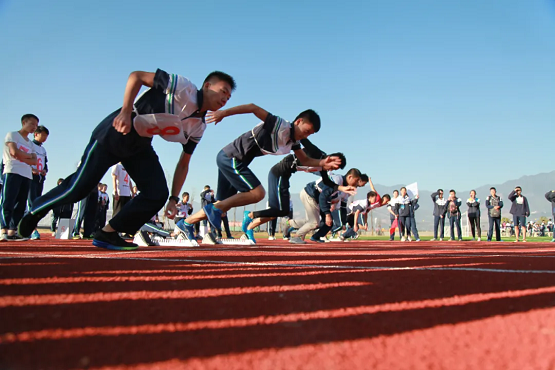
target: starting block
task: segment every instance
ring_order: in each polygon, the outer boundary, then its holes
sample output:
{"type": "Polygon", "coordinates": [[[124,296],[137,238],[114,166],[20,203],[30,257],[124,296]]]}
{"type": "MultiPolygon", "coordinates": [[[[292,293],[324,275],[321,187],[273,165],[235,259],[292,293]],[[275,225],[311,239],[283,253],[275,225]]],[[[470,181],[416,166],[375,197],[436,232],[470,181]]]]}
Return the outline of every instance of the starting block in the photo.
{"type": "Polygon", "coordinates": [[[254,245],[256,244],[251,240],[250,240],[244,235],[239,239],[225,239],[215,238],[216,242],[215,244],[213,236],[212,237],[207,233],[204,237],[202,243],[203,244],[216,245],[214,244],[231,245],[241,245],[245,246],[254,245]]]}
{"type": "Polygon", "coordinates": [[[199,247],[199,244],[195,241],[190,241],[181,237],[181,235],[176,238],[165,238],[158,236],[149,236],[147,232],[141,231],[135,235],[133,242],[140,246],[157,246],[180,247],[199,247]]]}

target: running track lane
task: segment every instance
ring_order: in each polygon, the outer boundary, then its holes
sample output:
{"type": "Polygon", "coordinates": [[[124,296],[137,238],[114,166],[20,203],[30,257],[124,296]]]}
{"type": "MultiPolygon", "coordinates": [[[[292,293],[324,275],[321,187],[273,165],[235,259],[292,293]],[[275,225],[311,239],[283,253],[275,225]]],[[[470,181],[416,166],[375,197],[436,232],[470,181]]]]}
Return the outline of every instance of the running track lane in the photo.
{"type": "Polygon", "coordinates": [[[2,243],[0,250],[0,368],[15,369],[27,368],[156,369],[371,369],[555,369],[555,248],[551,244],[449,243],[353,242],[292,246],[281,241],[264,242],[254,247],[145,248],[132,252],[108,252],[92,247],[85,241],[62,241],[48,238],[38,242],[2,243]]]}

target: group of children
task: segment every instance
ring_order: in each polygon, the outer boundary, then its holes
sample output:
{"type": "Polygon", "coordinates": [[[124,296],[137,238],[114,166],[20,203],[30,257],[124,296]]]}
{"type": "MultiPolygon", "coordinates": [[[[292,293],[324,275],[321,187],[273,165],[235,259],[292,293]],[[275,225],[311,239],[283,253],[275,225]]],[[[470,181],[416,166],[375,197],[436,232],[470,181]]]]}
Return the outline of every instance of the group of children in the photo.
{"type": "MultiPolygon", "coordinates": [[[[221,224],[230,208],[252,205],[263,199],[267,192],[249,166],[255,158],[267,155],[286,156],[270,169],[268,176],[268,209],[244,214],[242,228],[247,238],[255,242],[253,229],[262,224],[283,217],[285,230],[297,229],[296,235],[290,239],[290,243],[301,244],[309,232],[314,232],[310,240],[317,242],[331,230],[338,231],[346,224],[352,226],[342,238],[350,236],[359,229],[358,219],[361,214],[366,219],[368,210],[388,204],[393,219],[398,220],[402,236],[410,241],[411,229],[418,237],[414,217],[418,198],[410,199],[403,187],[400,194],[379,196],[368,177],[353,167],[344,175],[331,175],[329,171],[346,168],[346,157],[341,153],[327,154],[309,141],[308,137],[321,129],[321,117],[312,109],[303,110],[293,121],[288,121],[254,104],[242,105],[223,110],[236,86],[234,79],[228,74],[218,71],[208,74],[199,90],[189,79],[159,69],[154,73],[137,71],[130,74],[124,92],[122,106],[110,114],[94,129],[76,172],[64,179],[58,186],[41,196],[35,191],[28,213],[23,216],[24,208],[18,203],[24,198],[13,191],[28,192],[30,179],[46,174],[46,154],[41,168],[39,144],[47,138],[35,135],[38,144],[31,145],[26,137],[37,130],[38,118],[33,115],[23,116],[21,131],[8,134],[3,156],[14,158],[7,172],[5,188],[9,201],[2,209],[3,239],[13,238],[17,226],[18,235],[25,238],[34,232],[39,221],[51,210],[83,200],[95,193],[98,202],[97,185],[109,168],[113,166],[114,190],[114,215],[107,224],[99,223],[92,242],[94,246],[116,250],[132,250],[138,247],[121,236],[136,233],[164,207],[165,216],[177,219],[176,226],[185,239],[195,240],[195,225],[207,221],[216,233],[208,233],[214,243],[221,234],[221,224]],[[180,201],[179,195],[187,177],[190,160],[209,123],[219,124],[227,116],[251,113],[262,122],[221,149],[216,156],[218,171],[217,194],[206,188],[202,209],[193,214],[186,193],[180,201]],[[182,147],[169,190],[160,161],[152,146],[152,139],[156,134],[166,141],[180,143],[182,147]],[[290,209],[289,179],[297,171],[317,173],[320,178],[309,182],[301,192],[301,199],[306,211],[304,219],[289,219],[290,209]],[[370,181],[371,189],[364,201],[356,202],[347,207],[347,198],[370,181]],[[340,208],[340,218],[334,222],[331,211],[340,208]],[[131,197],[132,177],[138,189],[136,196],[131,197]],[[12,167],[14,162],[30,167],[16,171],[12,167]],[[149,87],[141,96],[136,98],[142,86],[149,87]]],[[[457,225],[460,239],[460,201],[452,190],[449,200],[441,206],[442,192],[432,196],[437,206],[437,216],[442,220],[446,212],[456,216],[450,225],[457,225]]],[[[109,202],[102,197],[103,208],[109,202]]]]}

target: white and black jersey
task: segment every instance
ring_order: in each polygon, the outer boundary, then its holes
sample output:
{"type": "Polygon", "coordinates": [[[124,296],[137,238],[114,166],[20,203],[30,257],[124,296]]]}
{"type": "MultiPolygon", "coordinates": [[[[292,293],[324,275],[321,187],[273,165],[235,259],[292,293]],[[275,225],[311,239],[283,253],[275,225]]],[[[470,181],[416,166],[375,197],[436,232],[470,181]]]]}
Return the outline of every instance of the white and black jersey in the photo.
{"type": "Polygon", "coordinates": [[[203,101],[203,95],[202,90],[198,90],[196,86],[186,78],[175,74],[169,74],[162,70],[158,69],[155,74],[153,86],[138,98],[134,103],[133,124],[131,131],[127,136],[131,135],[132,141],[129,137],[124,140],[121,135],[112,126],[114,115],[121,110],[118,110],[101,122],[93,132],[93,137],[101,144],[108,145],[115,154],[125,154],[125,156],[135,153],[151,145],[153,135],[159,135],[166,140],[181,143],[185,153],[192,154],[201,139],[206,128],[205,118],[206,112],[200,112],[203,101]]]}
{"type": "Polygon", "coordinates": [[[268,113],[265,121],[260,123],[251,130],[245,133],[223,148],[223,150],[228,157],[236,159],[248,165],[256,157],[267,155],[284,155],[296,150],[301,149],[301,143],[294,138],[294,128],[291,123],[277,116],[268,113]]]}
{"type": "Polygon", "coordinates": [[[366,214],[371,210],[376,208],[381,207],[381,198],[378,194],[374,203],[371,203],[366,199],[354,201],[348,206],[348,214],[353,214],[357,211],[358,211],[362,214],[366,214]]]}

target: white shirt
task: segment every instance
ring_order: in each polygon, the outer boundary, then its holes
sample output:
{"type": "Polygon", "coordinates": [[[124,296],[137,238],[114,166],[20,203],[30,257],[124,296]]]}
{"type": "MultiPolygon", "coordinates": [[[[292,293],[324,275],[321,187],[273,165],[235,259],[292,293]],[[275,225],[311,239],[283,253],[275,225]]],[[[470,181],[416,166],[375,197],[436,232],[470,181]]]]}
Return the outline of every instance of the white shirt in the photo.
{"type": "Polygon", "coordinates": [[[182,76],[171,74],[166,91],[166,113],[149,114],[137,115],[134,119],[134,127],[139,135],[145,137],[151,137],[155,135],[160,135],[164,140],[184,144],[190,141],[197,143],[200,141],[206,128],[206,124],[202,117],[189,117],[199,110],[197,102],[197,87],[189,80],[182,76]]]}
{"type": "Polygon", "coordinates": [[[189,216],[190,211],[191,207],[189,203],[185,203],[179,202],[177,205],[178,212],[177,217],[180,217],[185,218],[189,216]]]}
{"type": "Polygon", "coordinates": [[[126,196],[130,197],[131,195],[130,179],[128,174],[124,167],[119,163],[112,167],[112,175],[116,175],[116,182],[119,196],[126,196]]]}
{"type": "Polygon", "coordinates": [[[46,161],[47,152],[43,145],[38,145],[32,142],[33,147],[37,156],[37,165],[32,165],[31,168],[39,172],[43,171],[45,167],[46,161]]]}
{"type": "Polygon", "coordinates": [[[26,153],[35,153],[35,146],[29,138],[25,138],[17,131],[10,132],[6,135],[4,143],[3,154],[4,169],[3,174],[17,174],[26,178],[32,179],[32,170],[30,165],[18,160],[11,156],[7,143],[15,143],[16,148],[26,153]]]}

